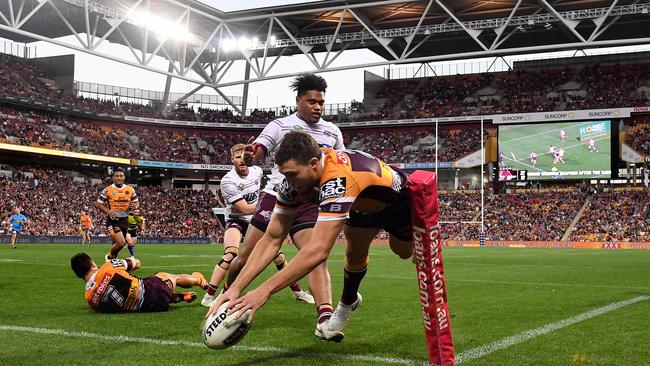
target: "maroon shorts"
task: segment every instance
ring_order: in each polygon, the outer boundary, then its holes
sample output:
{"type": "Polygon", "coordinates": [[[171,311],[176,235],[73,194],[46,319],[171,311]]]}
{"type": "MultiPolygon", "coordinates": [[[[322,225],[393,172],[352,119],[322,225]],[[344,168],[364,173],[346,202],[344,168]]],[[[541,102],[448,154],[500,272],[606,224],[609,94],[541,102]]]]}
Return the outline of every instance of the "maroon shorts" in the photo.
{"type": "MultiPolygon", "coordinates": [[[[259,199],[257,207],[250,224],[261,231],[265,232],[270,220],[276,201],[276,197],[264,191],[259,199]]],[[[317,220],[319,211],[318,206],[314,204],[305,203],[298,206],[297,210],[298,210],[288,234],[292,236],[296,233],[304,229],[313,228],[317,220]]]]}
{"type": "Polygon", "coordinates": [[[172,298],[172,294],[171,283],[169,284],[158,276],[143,278],[144,286],[144,296],[142,305],[139,311],[146,312],[160,312],[167,311],[172,298]]]}
{"type": "Polygon", "coordinates": [[[249,225],[249,222],[243,220],[237,219],[229,219],[226,223],[225,227],[226,229],[227,230],[231,228],[235,228],[235,229],[239,230],[242,235],[245,235],[249,225]]]}

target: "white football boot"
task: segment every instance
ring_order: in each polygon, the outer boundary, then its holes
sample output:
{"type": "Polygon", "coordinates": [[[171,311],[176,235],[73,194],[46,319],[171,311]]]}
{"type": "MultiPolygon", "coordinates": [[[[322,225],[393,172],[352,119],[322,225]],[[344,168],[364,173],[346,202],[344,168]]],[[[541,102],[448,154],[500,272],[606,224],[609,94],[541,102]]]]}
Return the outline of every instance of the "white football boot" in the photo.
{"type": "Polygon", "coordinates": [[[331,318],[323,323],[317,325],[315,335],[319,339],[324,340],[337,342],[337,343],[342,341],[344,337],[344,330],[351,316],[352,312],[354,312],[362,302],[362,297],[360,293],[357,293],[357,299],[353,304],[347,305],[344,304],[339,301],[339,303],[331,318]]]}
{"type": "Polygon", "coordinates": [[[211,307],[211,306],[216,299],[216,296],[210,295],[206,292],[204,295],[204,296],[201,301],[201,305],[207,307],[211,307]]]}
{"type": "Polygon", "coordinates": [[[296,301],[302,302],[310,304],[315,304],[315,301],[313,297],[310,293],[300,290],[302,291],[297,291],[293,292],[293,296],[296,301]]]}

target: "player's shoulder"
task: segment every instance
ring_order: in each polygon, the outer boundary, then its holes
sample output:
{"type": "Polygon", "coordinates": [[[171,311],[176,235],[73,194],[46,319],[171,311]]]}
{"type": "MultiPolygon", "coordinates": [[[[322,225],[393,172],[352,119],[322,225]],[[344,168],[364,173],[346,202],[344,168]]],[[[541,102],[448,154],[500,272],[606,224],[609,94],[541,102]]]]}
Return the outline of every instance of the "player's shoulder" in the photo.
{"type": "Polygon", "coordinates": [[[232,169],[225,174],[222,178],[221,180],[221,184],[235,183],[237,181],[238,175],[233,167],[232,169]]]}
{"type": "Polygon", "coordinates": [[[258,166],[252,166],[250,167],[249,168],[249,175],[254,179],[260,179],[264,174],[264,172],[262,168],[258,166]]]}

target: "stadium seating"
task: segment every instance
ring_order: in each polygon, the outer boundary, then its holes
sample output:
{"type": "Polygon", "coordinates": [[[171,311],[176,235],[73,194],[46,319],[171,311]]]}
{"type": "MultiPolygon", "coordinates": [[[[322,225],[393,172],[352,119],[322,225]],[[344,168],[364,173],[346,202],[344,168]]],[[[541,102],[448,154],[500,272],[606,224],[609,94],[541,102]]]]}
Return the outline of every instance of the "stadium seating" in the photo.
{"type": "Polygon", "coordinates": [[[588,241],[650,241],[650,209],[648,205],[650,201],[650,192],[647,188],[637,190],[612,190],[605,192],[598,192],[592,195],[588,206],[577,224],[572,231],[571,240],[588,241]]]}
{"type": "Polygon", "coordinates": [[[629,127],[628,132],[628,136],[625,142],[632,147],[636,151],[646,156],[650,156],[650,122],[644,119],[645,120],[634,121],[636,122],[629,127]]]}
{"type": "MultiPolygon", "coordinates": [[[[91,185],[88,180],[80,181],[64,171],[18,166],[12,178],[0,174],[0,209],[1,215],[0,235],[7,234],[8,224],[4,221],[10,216],[12,207],[20,207],[31,222],[26,228],[25,234],[40,235],[79,235],[79,215],[83,211],[89,212],[94,221],[95,234],[105,233],[104,226],[105,217],[94,208],[99,192],[105,185],[91,185]],[[71,197],[83,197],[80,199],[66,199],[71,197]]],[[[215,237],[220,234],[215,220],[210,216],[209,208],[218,206],[215,196],[209,191],[199,191],[188,189],[167,189],[160,187],[142,187],[136,188],[141,204],[141,211],[147,222],[143,236],[177,237],[215,237]]]]}

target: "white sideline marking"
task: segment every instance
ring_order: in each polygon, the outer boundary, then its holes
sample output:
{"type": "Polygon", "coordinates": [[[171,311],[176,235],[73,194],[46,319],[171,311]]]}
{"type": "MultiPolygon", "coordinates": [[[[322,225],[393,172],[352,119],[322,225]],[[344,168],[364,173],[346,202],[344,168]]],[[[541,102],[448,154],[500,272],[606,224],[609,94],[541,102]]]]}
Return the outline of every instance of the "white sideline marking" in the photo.
{"type": "Polygon", "coordinates": [[[612,303],[575,316],[568,318],[533,329],[528,330],[512,336],[504,338],[482,346],[465,351],[457,355],[456,360],[456,364],[483,357],[489,354],[518,344],[526,341],[569,326],[618,309],[622,307],[650,299],[650,296],[640,296],[626,300],[612,303]]]}
{"type": "Polygon", "coordinates": [[[23,262],[23,260],[21,259],[14,259],[0,258],[0,262],[23,262]]]}
{"type": "MultiPolygon", "coordinates": [[[[187,341],[134,337],[119,335],[121,336],[105,335],[96,333],[73,331],[69,331],[62,329],[41,328],[18,326],[0,325],[0,331],[8,331],[30,333],[53,335],[57,335],[69,337],[78,337],[132,343],[134,342],[148,344],[192,347],[203,348],[207,347],[203,343],[187,341]]],[[[276,353],[280,354],[323,358],[327,359],[334,358],[342,359],[350,361],[358,361],[391,364],[414,365],[421,365],[426,362],[423,360],[405,359],[399,358],[368,355],[361,355],[327,352],[322,353],[265,346],[248,346],[236,345],[233,349],[256,352],[276,353]]]]}

